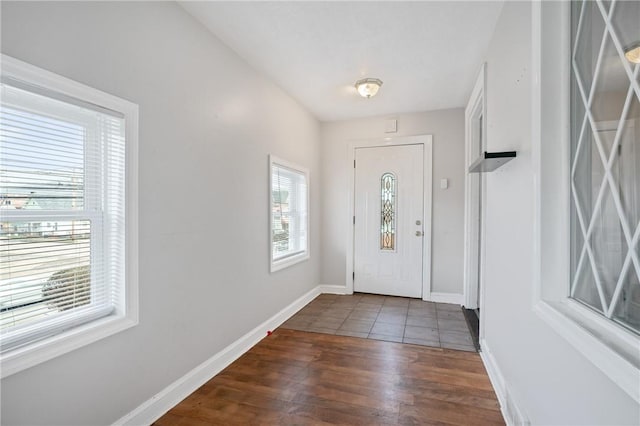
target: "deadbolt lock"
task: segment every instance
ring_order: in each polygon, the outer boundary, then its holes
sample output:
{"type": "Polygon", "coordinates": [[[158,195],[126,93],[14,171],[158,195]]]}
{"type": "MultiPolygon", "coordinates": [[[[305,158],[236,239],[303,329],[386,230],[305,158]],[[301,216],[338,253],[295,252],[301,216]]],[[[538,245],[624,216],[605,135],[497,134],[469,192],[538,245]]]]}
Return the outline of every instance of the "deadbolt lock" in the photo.
{"type": "Polygon", "coordinates": [[[416,220],[415,224],[417,225],[421,225],[421,221],[420,220],[416,220]]]}

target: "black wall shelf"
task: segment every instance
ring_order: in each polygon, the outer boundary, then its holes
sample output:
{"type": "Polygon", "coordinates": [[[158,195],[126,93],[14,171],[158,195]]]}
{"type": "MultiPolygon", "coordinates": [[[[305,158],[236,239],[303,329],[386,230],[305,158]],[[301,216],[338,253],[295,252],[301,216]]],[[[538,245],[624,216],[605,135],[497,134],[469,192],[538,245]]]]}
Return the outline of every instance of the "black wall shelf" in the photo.
{"type": "Polygon", "coordinates": [[[516,151],[506,151],[504,152],[486,152],[473,162],[469,168],[469,173],[474,173],[491,172],[516,157],[516,151]]]}

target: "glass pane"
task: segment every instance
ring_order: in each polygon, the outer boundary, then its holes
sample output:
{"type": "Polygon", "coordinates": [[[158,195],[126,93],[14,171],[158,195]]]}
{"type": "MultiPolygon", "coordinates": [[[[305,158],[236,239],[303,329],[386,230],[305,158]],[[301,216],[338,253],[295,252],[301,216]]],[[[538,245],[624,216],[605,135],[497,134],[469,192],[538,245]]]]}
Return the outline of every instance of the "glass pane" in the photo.
{"type": "Polygon", "coordinates": [[[396,177],[391,173],[386,173],[382,175],[381,182],[381,229],[380,246],[381,250],[395,250],[396,204],[396,177]]]}
{"type": "Polygon", "coordinates": [[[271,186],[272,254],[273,261],[300,253],[305,251],[307,246],[307,186],[305,173],[274,164],[272,168],[271,186]]]}
{"type": "Polygon", "coordinates": [[[595,263],[595,268],[598,274],[607,307],[608,308],[617,284],[628,249],[616,207],[613,202],[609,185],[606,185],[604,195],[598,210],[594,216],[593,230],[590,239],[590,243],[595,263]]]}
{"type": "Polygon", "coordinates": [[[575,193],[578,200],[579,207],[585,222],[584,226],[587,228],[591,220],[598,193],[603,182],[605,174],[603,162],[597,148],[595,136],[588,126],[583,135],[583,139],[579,148],[579,152],[575,158],[575,170],[573,178],[575,189],[575,193]]]}
{"type": "Polygon", "coordinates": [[[623,212],[631,233],[632,234],[640,222],[640,103],[637,96],[633,93],[630,106],[620,134],[619,145],[612,166],[612,173],[618,185],[623,212]]]}
{"type": "Polygon", "coordinates": [[[574,36],[578,29],[580,8],[584,5],[584,9],[582,12],[578,37],[574,58],[576,67],[574,70],[583,87],[586,96],[588,97],[590,92],[595,73],[595,68],[604,32],[605,26],[602,15],[596,2],[589,1],[583,3],[577,2],[573,4],[573,10],[574,36]]]}
{"type": "Polygon", "coordinates": [[[576,210],[575,201],[573,197],[571,197],[571,220],[570,224],[571,228],[571,244],[570,269],[570,282],[574,284],[576,277],[578,264],[584,243],[584,236],[581,228],[580,227],[579,221],[576,210]]]}
{"type": "Polygon", "coordinates": [[[277,190],[273,192],[273,210],[272,219],[273,217],[272,230],[273,245],[274,259],[280,253],[288,251],[289,246],[288,229],[289,222],[288,205],[288,192],[277,190]]]}
{"type": "Polygon", "coordinates": [[[640,41],[640,2],[636,1],[618,1],[616,3],[614,12],[612,18],[612,24],[624,51],[631,48],[640,41]]]}
{"type": "Polygon", "coordinates": [[[2,86],[3,99],[0,108],[0,208],[6,210],[80,210],[84,209],[85,127],[60,116],[77,116],[80,121],[87,114],[81,108],[7,86],[2,86]],[[59,117],[41,111],[58,111],[59,117]]]}
{"type": "Polygon", "coordinates": [[[613,319],[640,334],[640,282],[636,271],[633,264],[631,264],[625,275],[622,290],[614,310],[613,319]]]}
{"type": "Polygon", "coordinates": [[[278,168],[274,167],[274,174],[272,192],[272,230],[273,258],[275,259],[288,252],[290,248],[289,233],[290,211],[290,198],[292,187],[293,186],[290,178],[278,168]]]}
{"type": "Polygon", "coordinates": [[[571,135],[571,152],[576,154],[581,134],[590,130],[590,124],[588,120],[586,120],[585,107],[578,89],[575,74],[572,72],[571,85],[571,123],[570,127],[571,135]]]}
{"type": "Polygon", "coordinates": [[[0,224],[0,330],[41,320],[60,312],[88,304],[91,300],[90,277],[90,222],[85,220],[81,221],[61,221],[48,219],[42,222],[4,222],[0,224]]]}
{"type": "Polygon", "coordinates": [[[592,100],[591,109],[595,128],[598,132],[599,137],[607,162],[610,155],[619,122],[621,118],[630,82],[619,54],[609,36],[607,36],[597,77],[592,100]]]}
{"type": "Polygon", "coordinates": [[[574,298],[598,311],[602,313],[602,305],[597,288],[592,269],[587,253],[585,251],[583,261],[577,277],[576,285],[574,296],[574,298]]]}

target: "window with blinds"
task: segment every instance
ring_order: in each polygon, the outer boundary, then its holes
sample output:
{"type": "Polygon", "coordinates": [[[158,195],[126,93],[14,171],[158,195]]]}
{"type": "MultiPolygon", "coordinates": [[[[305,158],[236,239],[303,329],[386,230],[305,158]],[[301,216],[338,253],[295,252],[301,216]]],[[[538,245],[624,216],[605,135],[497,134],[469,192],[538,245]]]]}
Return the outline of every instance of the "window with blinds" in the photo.
{"type": "Polygon", "coordinates": [[[124,313],[125,272],[125,114],[56,91],[51,88],[37,85],[3,74],[1,87],[0,120],[0,353],[4,354],[51,337],[98,319],[124,313]]]}
{"type": "Polygon", "coordinates": [[[270,230],[271,252],[271,272],[275,271],[309,258],[308,241],[308,173],[305,169],[275,157],[270,156],[270,230]]]}

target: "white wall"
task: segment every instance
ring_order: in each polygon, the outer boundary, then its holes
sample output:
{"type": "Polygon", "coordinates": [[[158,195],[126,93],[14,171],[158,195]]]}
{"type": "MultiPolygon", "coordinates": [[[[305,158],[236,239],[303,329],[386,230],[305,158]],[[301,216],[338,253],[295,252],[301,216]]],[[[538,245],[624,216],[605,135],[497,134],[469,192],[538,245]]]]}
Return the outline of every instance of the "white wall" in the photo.
{"type": "Polygon", "coordinates": [[[2,380],[2,424],[95,425],[113,422],[317,285],[319,274],[319,122],[282,91],[262,77],[175,4],[150,2],[132,3],[23,3],[2,2],[2,52],[30,63],[139,104],[140,115],[140,325],[2,380]],[[268,157],[269,152],[311,169],[311,260],[273,274],[268,274],[268,157]]]}
{"type": "Polygon", "coordinates": [[[487,142],[489,151],[518,150],[518,157],[495,172],[487,174],[485,289],[485,349],[489,348],[504,376],[508,392],[532,423],[536,425],[619,425],[640,423],[640,410],[637,404],[565,340],[558,335],[533,312],[533,218],[534,184],[532,163],[531,122],[531,65],[531,4],[527,2],[506,2],[487,55],[487,142]]]}
{"type": "Polygon", "coordinates": [[[344,286],[346,273],[346,237],[351,227],[351,217],[347,209],[347,191],[348,173],[352,173],[348,160],[348,145],[352,140],[428,134],[433,134],[433,199],[432,232],[432,292],[461,294],[463,274],[464,158],[464,109],[445,110],[341,121],[321,123],[322,186],[322,253],[321,282],[325,284],[344,286]],[[391,134],[385,133],[385,121],[390,118],[398,119],[398,132],[391,134]],[[440,189],[440,181],[443,177],[449,179],[449,188],[445,190],[440,189]]]}

